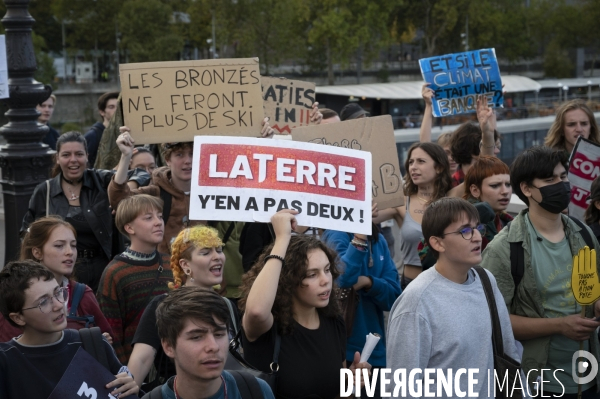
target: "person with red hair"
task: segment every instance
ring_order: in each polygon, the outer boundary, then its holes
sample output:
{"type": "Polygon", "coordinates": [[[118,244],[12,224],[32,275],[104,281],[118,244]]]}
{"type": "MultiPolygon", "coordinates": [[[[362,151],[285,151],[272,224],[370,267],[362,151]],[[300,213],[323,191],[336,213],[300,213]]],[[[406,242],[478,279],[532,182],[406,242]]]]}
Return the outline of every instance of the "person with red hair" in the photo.
{"type": "Polygon", "coordinates": [[[512,191],[509,167],[498,158],[491,156],[481,156],[474,163],[465,176],[465,192],[463,198],[474,204],[480,215],[480,221],[486,225],[486,232],[483,237],[482,246],[482,251],[486,246],[501,229],[513,219],[506,211],[511,199],[512,191]]]}

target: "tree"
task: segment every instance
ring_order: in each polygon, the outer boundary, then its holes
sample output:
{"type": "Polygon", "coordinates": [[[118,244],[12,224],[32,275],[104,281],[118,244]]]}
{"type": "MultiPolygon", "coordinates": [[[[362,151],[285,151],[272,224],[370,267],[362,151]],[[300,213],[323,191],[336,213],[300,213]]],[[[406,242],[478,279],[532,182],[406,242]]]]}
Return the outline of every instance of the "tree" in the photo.
{"type": "Polygon", "coordinates": [[[183,46],[183,39],[176,33],[171,25],[172,8],[158,0],[129,0],[123,4],[119,17],[119,26],[122,34],[121,45],[130,52],[130,62],[166,61],[176,59],[176,55],[180,52],[183,46]]]}
{"type": "Polygon", "coordinates": [[[34,79],[42,83],[53,86],[55,75],[56,77],[57,72],[54,66],[53,58],[47,52],[48,49],[44,38],[33,33],[32,38],[36,60],[37,68],[34,75],[34,79]]]}
{"type": "Polygon", "coordinates": [[[394,22],[393,18],[394,10],[402,4],[401,0],[388,1],[382,0],[326,0],[318,1],[314,0],[310,3],[311,11],[308,15],[311,24],[308,35],[309,43],[313,45],[319,44],[325,48],[327,63],[329,85],[333,85],[333,63],[339,63],[346,66],[351,58],[356,54],[358,69],[363,60],[370,61],[389,43],[391,28],[394,22]]]}

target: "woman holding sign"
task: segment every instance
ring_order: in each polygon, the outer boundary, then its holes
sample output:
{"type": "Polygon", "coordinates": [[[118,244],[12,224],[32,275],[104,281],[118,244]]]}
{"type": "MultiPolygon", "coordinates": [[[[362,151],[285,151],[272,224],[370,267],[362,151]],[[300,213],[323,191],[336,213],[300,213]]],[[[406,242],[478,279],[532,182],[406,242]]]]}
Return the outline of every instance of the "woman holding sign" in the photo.
{"type": "MultiPolygon", "coordinates": [[[[114,172],[106,170],[87,169],[88,156],[86,140],[81,133],[73,131],[62,134],[57,141],[56,162],[52,171],[53,178],[38,185],[35,189],[29,203],[29,208],[23,219],[21,234],[25,234],[31,223],[42,217],[50,215],[59,215],[72,225],[77,232],[78,259],[73,276],[76,280],[89,286],[92,290],[96,292],[103,271],[114,255],[121,252],[118,233],[113,228],[113,220],[107,194],[107,188],[114,172]]],[[[141,170],[139,176],[126,174],[125,180],[136,180],[140,184],[147,184],[149,175],[141,170]]]]}
{"type": "Polygon", "coordinates": [[[593,113],[587,105],[582,100],[576,99],[565,103],[556,111],[556,118],[547,135],[545,141],[545,145],[553,149],[565,151],[570,156],[577,140],[580,136],[600,145],[600,133],[593,113]]]}
{"type": "MultiPolygon", "coordinates": [[[[334,287],[334,280],[339,276],[335,253],[320,241],[310,236],[300,235],[292,236],[292,231],[297,225],[295,216],[298,212],[291,210],[282,210],[274,215],[271,219],[276,238],[274,243],[267,247],[251,270],[245,275],[239,305],[244,314],[242,321],[244,356],[249,363],[264,371],[269,373],[277,334],[281,341],[275,393],[276,398],[313,398],[332,399],[340,396],[340,369],[346,366],[346,334],[343,321],[340,316],[337,300],[330,300],[334,287]]],[[[349,369],[370,368],[369,363],[360,363],[360,354],[355,352],[349,369]]]]}

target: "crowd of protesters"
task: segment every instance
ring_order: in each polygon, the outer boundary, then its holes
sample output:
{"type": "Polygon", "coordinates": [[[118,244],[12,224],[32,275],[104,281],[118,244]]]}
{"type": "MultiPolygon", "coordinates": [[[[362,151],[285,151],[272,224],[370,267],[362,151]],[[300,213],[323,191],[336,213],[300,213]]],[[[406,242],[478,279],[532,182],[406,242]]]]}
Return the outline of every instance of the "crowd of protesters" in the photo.
{"type": "MultiPolygon", "coordinates": [[[[481,96],[477,101],[477,122],[467,122],[431,143],[433,91],[425,84],[422,89],[426,107],[419,141],[408,149],[403,180],[405,206],[380,210],[372,203],[372,235],[298,227],[295,210],[279,210],[267,224],[189,220],[193,142],[161,143],[159,157],[146,147],[136,147],[129,128],[122,126],[116,142],[122,157],[114,170],[92,169],[102,133],[116,109],[118,93],[106,93],[98,103],[102,120],[87,133],[48,134],[48,144],[57,148],[52,178],[36,187],[23,220],[21,256],[0,270],[0,398],[50,397],[82,342],[75,330],[91,326],[100,327],[110,371],[116,378],[106,386],[115,394],[176,398],[244,398],[252,390],[267,398],[335,398],[340,396],[340,369],[363,370],[372,376],[379,369],[495,369],[493,337],[500,329],[504,353],[519,363],[530,395],[576,397],[581,388],[584,397],[599,397],[600,376],[580,386],[571,377],[571,357],[581,348],[600,358],[598,301],[583,313],[570,288],[572,259],[584,245],[597,250],[600,233],[600,179],[592,184],[589,207],[582,222],[565,214],[570,200],[567,158],[579,136],[600,144],[600,134],[593,114],[583,101],[573,100],[562,105],[543,145],[529,148],[517,156],[510,167],[496,157],[502,144],[494,112],[481,96]],[[269,378],[241,378],[238,356],[269,378]],[[367,363],[360,359],[369,332],[381,337],[367,363]],[[514,192],[527,206],[517,216],[506,213],[514,192]],[[398,269],[392,258],[393,241],[399,241],[402,260],[398,269]],[[380,225],[391,219],[399,227],[396,237],[380,225]],[[542,369],[561,370],[544,376],[542,369]],[[498,323],[493,325],[492,302],[498,323]]],[[[313,105],[311,121],[325,124],[370,116],[354,102],[339,113],[313,105]]],[[[456,379],[460,388],[488,397],[489,374],[482,373],[473,387],[467,387],[467,379],[456,379]]],[[[48,124],[56,99],[52,97],[40,104],[40,122],[48,124]]],[[[265,118],[260,136],[268,138],[274,134],[265,118]]],[[[373,396],[380,398],[379,381],[373,396]]]]}

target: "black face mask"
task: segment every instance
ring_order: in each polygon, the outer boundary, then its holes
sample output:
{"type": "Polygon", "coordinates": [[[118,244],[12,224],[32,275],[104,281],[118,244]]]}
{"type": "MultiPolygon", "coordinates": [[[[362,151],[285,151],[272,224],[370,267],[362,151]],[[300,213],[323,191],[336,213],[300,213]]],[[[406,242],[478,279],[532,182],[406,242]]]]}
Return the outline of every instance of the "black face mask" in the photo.
{"type": "MultiPolygon", "coordinates": [[[[538,203],[542,208],[551,213],[558,214],[568,207],[570,200],[570,183],[562,181],[554,184],[545,186],[540,188],[533,186],[539,190],[542,197],[542,201],[538,203]]],[[[537,202],[532,196],[531,198],[537,202]]]]}

